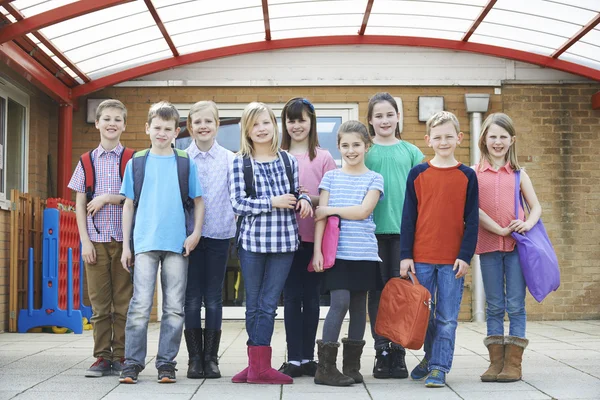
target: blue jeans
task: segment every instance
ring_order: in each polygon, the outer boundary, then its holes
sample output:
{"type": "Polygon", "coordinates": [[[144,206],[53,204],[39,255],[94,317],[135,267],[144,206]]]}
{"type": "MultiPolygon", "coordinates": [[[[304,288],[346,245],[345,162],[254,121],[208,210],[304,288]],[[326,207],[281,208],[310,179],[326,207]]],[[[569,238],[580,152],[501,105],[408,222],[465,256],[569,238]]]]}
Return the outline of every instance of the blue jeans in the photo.
{"type": "Polygon", "coordinates": [[[184,320],[184,305],[188,263],[188,258],[178,253],[163,251],[152,251],[137,254],[135,258],[134,275],[134,291],[129,307],[125,332],[125,349],[126,365],[134,364],[144,368],[147,349],[147,331],[155,290],[157,274],[160,262],[160,268],[162,288],[162,317],[160,329],[158,352],[155,364],[157,369],[166,364],[176,365],[175,359],[180,346],[184,320]]]}
{"type": "Polygon", "coordinates": [[[196,248],[190,254],[185,302],[185,329],[201,328],[201,308],[203,303],[205,307],[205,329],[221,330],[222,322],[222,292],[229,251],[229,239],[214,239],[202,237],[196,248]]]}
{"type": "Polygon", "coordinates": [[[280,253],[260,253],[247,251],[240,247],[238,251],[246,292],[246,328],[249,338],[247,344],[251,346],[270,346],[274,325],[278,300],[282,291],[292,263],[294,252],[280,253]]]}
{"type": "Polygon", "coordinates": [[[425,357],[429,362],[429,371],[436,369],[448,373],[452,365],[455,343],[457,323],[464,286],[464,278],[456,279],[456,273],[453,269],[453,265],[444,265],[420,263],[415,263],[416,275],[421,284],[431,292],[432,300],[430,317],[424,345],[425,357]]]}
{"type": "Polygon", "coordinates": [[[504,314],[508,313],[510,324],[509,335],[525,339],[526,325],[526,315],[525,306],[526,286],[519,259],[517,247],[512,252],[502,252],[498,251],[481,254],[480,259],[481,269],[486,298],[487,313],[486,317],[487,325],[487,335],[504,335],[504,314]]]}
{"type": "Polygon", "coordinates": [[[314,348],[319,319],[320,307],[320,282],[323,275],[315,272],[308,272],[307,267],[312,257],[314,244],[307,242],[302,242],[300,248],[295,252],[291,268],[284,287],[284,318],[288,355],[288,361],[314,360],[314,348]]]}

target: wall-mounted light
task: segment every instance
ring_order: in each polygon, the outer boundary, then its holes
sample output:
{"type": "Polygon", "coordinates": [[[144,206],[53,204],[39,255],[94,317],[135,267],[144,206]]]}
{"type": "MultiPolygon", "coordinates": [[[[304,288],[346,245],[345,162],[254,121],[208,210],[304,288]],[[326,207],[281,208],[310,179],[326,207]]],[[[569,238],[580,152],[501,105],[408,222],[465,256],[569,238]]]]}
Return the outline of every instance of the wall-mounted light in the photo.
{"type": "Polygon", "coordinates": [[[427,122],[430,117],[436,113],[444,110],[444,98],[441,96],[419,96],[418,101],[418,120],[421,122],[427,122]]]}
{"type": "Polygon", "coordinates": [[[108,99],[89,99],[88,97],[87,101],[86,116],[86,122],[91,124],[95,122],[96,118],[96,111],[100,103],[108,99]]]}

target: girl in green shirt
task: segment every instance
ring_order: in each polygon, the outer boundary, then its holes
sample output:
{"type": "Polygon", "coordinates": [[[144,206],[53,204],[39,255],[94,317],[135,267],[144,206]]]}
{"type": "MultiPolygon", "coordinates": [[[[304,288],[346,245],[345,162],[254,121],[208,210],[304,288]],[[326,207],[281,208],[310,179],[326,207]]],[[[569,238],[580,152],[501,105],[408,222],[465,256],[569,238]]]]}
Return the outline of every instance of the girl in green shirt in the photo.
{"type": "MultiPolygon", "coordinates": [[[[378,243],[379,255],[382,260],[379,266],[384,284],[391,278],[399,276],[400,256],[400,227],[406,187],[407,176],[411,168],[422,162],[424,155],[416,146],[401,139],[399,124],[399,111],[397,103],[388,92],[380,92],[371,97],[368,107],[368,127],[374,143],[367,153],[365,163],[368,168],[381,174],[384,179],[384,191],[387,195],[377,204],[373,215],[376,226],[376,236],[378,243]]],[[[393,343],[388,339],[377,334],[374,330],[381,291],[368,291],[368,309],[376,356],[373,375],[377,379],[396,378],[408,378],[408,373],[405,362],[405,349],[399,344],[393,343]]]]}

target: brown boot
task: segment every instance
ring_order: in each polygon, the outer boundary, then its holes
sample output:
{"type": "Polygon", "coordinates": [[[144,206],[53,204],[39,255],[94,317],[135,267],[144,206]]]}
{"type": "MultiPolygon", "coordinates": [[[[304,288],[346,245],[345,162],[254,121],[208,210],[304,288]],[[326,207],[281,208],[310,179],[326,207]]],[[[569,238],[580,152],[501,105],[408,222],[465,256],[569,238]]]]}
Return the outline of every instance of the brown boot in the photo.
{"type": "Polygon", "coordinates": [[[523,351],[527,346],[529,341],[524,338],[520,338],[512,336],[506,336],[504,340],[505,345],[504,360],[504,367],[497,377],[497,382],[511,382],[520,380],[522,376],[522,370],[521,368],[523,351]]]}
{"type": "Polygon", "coordinates": [[[497,376],[502,370],[504,366],[504,336],[489,336],[484,339],[484,344],[488,349],[490,361],[490,365],[489,367],[480,378],[484,382],[493,382],[497,381],[497,376]]]}
{"type": "Polygon", "coordinates": [[[343,350],[343,374],[352,378],[355,383],[363,383],[363,377],[360,372],[360,358],[362,354],[365,343],[365,340],[354,340],[346,338],[342,338],[343,350]]]}
{"type": "Polygon", "coordinates": [[[318,365],[314,380],[315,384],[320,384],[332,386],[350,386],[355,382],[353,378],[344,375],[337,369],[336,362],[339,345],[339,342],[324,342],[321,340],[317,340],[318,350],[318,365]]]}

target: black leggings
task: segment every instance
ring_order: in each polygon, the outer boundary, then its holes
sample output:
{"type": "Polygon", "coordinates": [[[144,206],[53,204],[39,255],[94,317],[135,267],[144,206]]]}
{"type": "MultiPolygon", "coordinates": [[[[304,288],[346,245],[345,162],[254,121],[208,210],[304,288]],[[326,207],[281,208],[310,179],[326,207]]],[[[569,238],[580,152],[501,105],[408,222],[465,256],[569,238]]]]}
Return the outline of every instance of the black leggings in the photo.
{"type": "Polygon", "coordinates": [[[339,290],[330,290],[331,299],[331,303],[329,311],[325,319],[323,331],[323,342],[337,342],[339,338],[341,329],[345,315],[349,310],[350,314],[350,321],[349,325],[348,338],[354,340],[362,340],[366,327],[366,305],[367,291],[352,291],[341,289],[339,290]]]}

